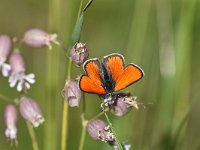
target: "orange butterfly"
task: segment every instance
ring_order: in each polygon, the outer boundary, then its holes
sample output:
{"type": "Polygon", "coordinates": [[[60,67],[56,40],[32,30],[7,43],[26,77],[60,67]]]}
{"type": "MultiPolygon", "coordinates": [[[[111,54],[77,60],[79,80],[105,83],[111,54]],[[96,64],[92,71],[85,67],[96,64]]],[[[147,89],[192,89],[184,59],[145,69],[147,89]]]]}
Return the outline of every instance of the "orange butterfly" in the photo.
{"type": "Polygon", "coordinates": [[[125,63],[124,58],[121,54],[115,53],[111,54],[104,57],[103,58],[102,62],[100,62],[100,60],[96,58],[87,60],[83,65],[86,75],[82,75],[79,81],[79,86],[81,90],[88,93],[92,93],[100,95],[111,95],[115,92],[119,91],[136,82],[142,78],[144,74],[143,70],[139,67],[137,65],[131,64],[125,67],[125,63]]]}

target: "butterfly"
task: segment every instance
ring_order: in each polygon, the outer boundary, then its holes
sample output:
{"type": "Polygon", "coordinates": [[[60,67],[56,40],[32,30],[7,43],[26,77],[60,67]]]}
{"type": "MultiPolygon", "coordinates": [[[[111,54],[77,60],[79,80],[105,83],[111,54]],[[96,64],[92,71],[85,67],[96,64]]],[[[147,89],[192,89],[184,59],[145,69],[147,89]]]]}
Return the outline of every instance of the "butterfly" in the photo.
{"type": "Polygon", "coordinates": [[[117,92],[123,89],[140,80],[144,75],[144,73],[142,69],[136,65],[131,63],[126,66],[125,67],[125,62],[124,58],[121,54],[115,53],[111,54],[103,57],[102,61],[101,62],[98,58],[90,59],[84,62],[83,66],[85,73],[85,74],[80,77],[79,82],[79,88],[83,91],[89,93],[91,93],[101,95],[108,95],[109,97],[113,95],[113,93],[117,92]]]}

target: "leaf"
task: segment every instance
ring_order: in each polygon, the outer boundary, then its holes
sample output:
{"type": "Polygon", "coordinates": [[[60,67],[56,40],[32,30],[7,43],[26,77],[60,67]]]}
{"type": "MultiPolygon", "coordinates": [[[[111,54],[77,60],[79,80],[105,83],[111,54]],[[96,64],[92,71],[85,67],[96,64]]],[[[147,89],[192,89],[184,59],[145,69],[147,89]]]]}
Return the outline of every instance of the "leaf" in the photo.
{"type": "Polygon", "coordinates": [[[83,12],[84,12],[88,9],[91,4],[92,4],[93,0],[89,0],[85,7],[84,6],[83,12]]]}
{"type": "Polygon", "coordinates": [[[72,34],[72,41],[74,45],[76,42],[79,42],[81,33],[81,31],[83,23],[84,13],[82,13],[76,23],[72,34]]]}

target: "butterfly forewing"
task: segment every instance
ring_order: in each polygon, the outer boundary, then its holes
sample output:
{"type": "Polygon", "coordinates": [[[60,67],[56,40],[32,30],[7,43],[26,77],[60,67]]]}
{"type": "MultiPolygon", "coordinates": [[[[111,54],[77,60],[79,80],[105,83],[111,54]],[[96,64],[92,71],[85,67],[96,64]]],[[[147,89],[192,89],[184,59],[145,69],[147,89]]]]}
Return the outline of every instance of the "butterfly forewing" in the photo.
{"type": "Polygon", "coordinates": [[[132,84],[136,82],[142,78],[144,74],[141,68],[133,64],[129,64],[124,70],[122,74],[117,78],[117,81],[116,81],[114,90],[115,92],[123,89],[132,84]]]}
{"type": "Polygon", "coordinates": [[[103,62],[108,71],[111,75],[114,82],[116,82],[119,76],[121,76],[121,75],[123,72],[125,63],[124,60],[123,56],[119,54],[113,54],[106,56],[103,58],[103,62]]]}
{"type": "Polygon", "coordinates": [[[89,93],[102,94],[106,94],[106,92],[103,86],[102,87],[102,83],[100,73],[100,63],[98,59],[91,59],[87,61],[84,64],[84,68],[87,75],[82,75],[79,81],[79,86],[81,90],[89,93]]]}

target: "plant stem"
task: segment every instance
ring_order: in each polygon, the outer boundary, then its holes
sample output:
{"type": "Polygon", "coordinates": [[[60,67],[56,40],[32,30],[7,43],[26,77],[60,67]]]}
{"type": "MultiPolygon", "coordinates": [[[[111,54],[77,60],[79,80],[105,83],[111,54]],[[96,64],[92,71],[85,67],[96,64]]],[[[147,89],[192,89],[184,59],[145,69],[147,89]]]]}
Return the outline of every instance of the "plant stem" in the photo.
{"type": "MultiPolygon", "coordinates": [[[[66,101],[62,102],[64,103],[63,106],[63,110],[62,117],[63,115],[62,120],[62,125],[61,140],[61,150],[66,150],[67,134],[68,130],[67,132],[68,126],[68,122],[67,124],[68,120],[68,103],[67,105],[66,101]]],[[[72,59],[70,58],[69,57],[68,68],[67,80],[70,80],[71,78],[72,63],[72,59]]]]}
{"type": "Polygon", "coordinates": [[[27,128],[32,142],[33,150],[39,150],[37,139],[33,128],[31,124],[27,121],[26,122],[27,128]]]}
{"type": "Polygon", "coordinates": [[[115,132],[111,122],[110,121],[108,117],[108,116],[104,110],[104,114],[109,125],[114,135],[116,143],[117,143],[118,150],[123,150],[122,146],[115,132]]]}
{"type": "Polygon", "coordinates": [[[98,113],[96,116],[89,120],[93,120],[98,118],[103,115],[104,115],[104,113],[109,111],[110,109],[109,108],[105,108],[102,112],[98,113]]]}
{"type": "MultiPolygon", "coordinates": [[[[61,150],[66,150],[67,135],[68,123],[67,125],[68,117],[68,106],[66,102],[64,100],[63,108],[62,119],[62,123],[61,138],[61,150]]],[[[68,67],[67,80],[70,80],[71,78],[72,64],[72,60],[73,59],[69,58],[68,67]]],[[[83,3],[83,0],[81,0],[80,6],[78,12],[77,20],[78,20],[80,16],[83,3]]]]}
{"type": "Polygon", "coordinates": [[[81,117],[82,121],[82,130],[80,142],[79,146],[79,150],[83,150],[84,143],[85,139],[86,131],[86,127],[88,122],[89,121],[85,120],[84,116],[84,112],[81,117]]]}
{"type": "Polygon", "coordinates": [[[11,98],[8,98],[8,97],[1,94],[0,95],[0,99],[4,100],[6,102],[12,102],[11,98]]]}

